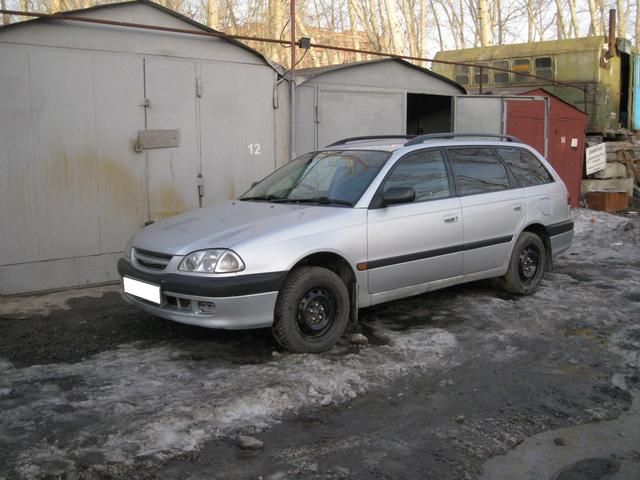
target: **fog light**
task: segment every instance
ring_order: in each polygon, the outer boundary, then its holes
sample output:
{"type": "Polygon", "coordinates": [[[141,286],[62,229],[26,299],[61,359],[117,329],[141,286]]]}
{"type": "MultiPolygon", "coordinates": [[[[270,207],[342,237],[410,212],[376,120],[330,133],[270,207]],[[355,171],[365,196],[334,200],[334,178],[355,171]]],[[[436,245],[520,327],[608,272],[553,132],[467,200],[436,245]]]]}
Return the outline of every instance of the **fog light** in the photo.
{"type": "Polygon", "coordinates": [[[215,314],[216,306],[214,302],[198,302],[199,309],[201,313],[211,314],[215,314]]]}

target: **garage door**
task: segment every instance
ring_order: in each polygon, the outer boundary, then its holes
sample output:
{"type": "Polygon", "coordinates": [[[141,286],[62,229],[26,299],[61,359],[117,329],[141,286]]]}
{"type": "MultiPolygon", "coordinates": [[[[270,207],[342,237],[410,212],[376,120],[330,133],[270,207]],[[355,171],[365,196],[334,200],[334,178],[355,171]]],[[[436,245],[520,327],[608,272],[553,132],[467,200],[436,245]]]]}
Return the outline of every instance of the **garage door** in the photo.
{"type": "Polygon", "coordinates": [[[274,116],[271,93],[274,81],[274,72],[267,68],[242,64],[202,63],[200,72],[202,87],[200,102],[200,119],[202,135],[202,171],[204,187],[204,206],[218,201],[236,198],[250,187],[251,183],[263,178],[275,169],[274,116]]]}
{"type": "Polygon", "coordinates": [[[318,93],[318,102],[317,135],[319,148],[346,137],[367,135],[404,134],[406,126],[405,113],[405,93],[343,91],[320,89],[318,93]]]}

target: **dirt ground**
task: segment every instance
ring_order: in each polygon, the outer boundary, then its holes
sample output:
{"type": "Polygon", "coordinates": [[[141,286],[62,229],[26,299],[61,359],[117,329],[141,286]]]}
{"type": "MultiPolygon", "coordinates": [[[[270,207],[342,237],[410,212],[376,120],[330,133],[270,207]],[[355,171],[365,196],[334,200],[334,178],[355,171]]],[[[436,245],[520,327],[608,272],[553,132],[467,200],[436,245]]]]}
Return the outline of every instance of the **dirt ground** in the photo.
{"type": "Polygon", "coordinates": [[[572,249],[556,260],[554,271],[547,274],[539,291],[530,297],[513,297],[495,290],[490,281],[463,285],[362,311],[358,330],[369,338],[369,346],[352,345],[346,340],[323,355],[293,355],[278,348],[267,331],[224,332],[185,326],[154,318],[123,304],[114,285],[35,296],[0,298],[0,479],[62,478],[173,479],[469,479],[640,480],[640,216],[616,216],[576,209],[576,238],[572,249]],[[236,437],[241,434],[258,438],[265,446],[255,450],[240,448],[236,437]]]}

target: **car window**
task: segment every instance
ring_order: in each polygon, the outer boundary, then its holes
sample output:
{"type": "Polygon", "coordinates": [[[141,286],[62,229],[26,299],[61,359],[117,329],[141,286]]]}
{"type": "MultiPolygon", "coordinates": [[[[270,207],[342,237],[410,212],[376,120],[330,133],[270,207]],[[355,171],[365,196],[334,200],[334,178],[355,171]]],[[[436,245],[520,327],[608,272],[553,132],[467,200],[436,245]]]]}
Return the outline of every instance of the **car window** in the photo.
{"type": "Polygon", "coordinates": [[[305,154],[282,167],[254,186],[239,199],[244,200],[262,200],[278,202],[289,202],[316,201],[320,203],[346,203],[355,204],[378,173],[390,156],[390,152],[367,150],[360,151],[356,150],[331,150],[305,154]]]}
{"type": "Polygon", "coordinates": [[[385,190],[393,187],[412,187],[416,193],[416,202],[426,201],[433,199],[450,197],[450,193],[449,182],[443,156],[439,150],[426,150],[410,154],[399,161],[386,181],[384,187],[385,190]]]}
{"type": "Polygon", "coordinates": [[[489,148],[449,148],[447,152],[453,171],[458,190],[459,195],[466,195],[484,193],[505,190],[510,188],[509,178],[506,170],[504,166],[489,148]]]}
{"type": "Polygon", "coordinates": [[[502,159],[508,166],[515,177],[518,183],[522,187],[526,187],[550,183],[554,180],[541,162],[532,154],[526,150],[519,148],[497,148],[496,151],[502,159]]]}

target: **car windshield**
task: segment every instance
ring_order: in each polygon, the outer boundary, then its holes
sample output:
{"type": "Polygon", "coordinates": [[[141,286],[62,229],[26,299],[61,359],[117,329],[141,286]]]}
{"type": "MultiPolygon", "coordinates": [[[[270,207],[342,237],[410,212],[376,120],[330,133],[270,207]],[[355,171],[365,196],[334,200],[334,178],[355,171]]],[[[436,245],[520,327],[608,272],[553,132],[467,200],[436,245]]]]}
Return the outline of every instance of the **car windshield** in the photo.
{"type": "Polygon", "coordinates": [[[277,170],[246,192],[240,199],[245,201],[260,200],[283,203],[310,203],[334,205],[354,205],[359,199],[378,173],[391,154],[383,151],[331,151],[315,152],[303,155],[277,170]]]}

